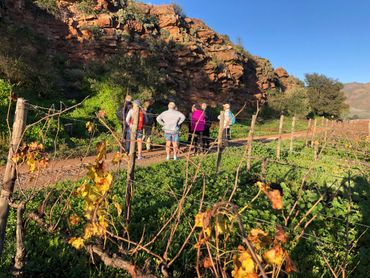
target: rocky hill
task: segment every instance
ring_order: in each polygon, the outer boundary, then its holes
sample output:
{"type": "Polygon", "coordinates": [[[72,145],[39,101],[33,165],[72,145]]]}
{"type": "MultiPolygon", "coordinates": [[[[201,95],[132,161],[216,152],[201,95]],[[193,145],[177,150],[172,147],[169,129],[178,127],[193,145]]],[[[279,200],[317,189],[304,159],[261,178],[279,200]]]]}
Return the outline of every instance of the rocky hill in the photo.
{"type": "Polygon", "coordinates": [[[356,115],[361,118],[366,118],[370,119],[370,83],[359,83],[356,82],[344,84],[343,92],[345,93],[346,98],[346,102],[350,107],[350,116],[354,116],[356,115]]]}
{"type": "MultiPolygon", "coordinates": [[[[147,57],[154,56],[158,58],[156,68],[165,77],[160,81],[173,90],[172,97],[184,102],[206,100],[215,105],[228,101],[240,105],[245,102],[263,98],[268,90],[275,89],[285,90],[298,84],[297,80],[289,75],[282,67],[274,70],[269,60],[251,55],[241,47],[233,44],[227,36],[218,34],[200,20],[186,17],[176,5],[166,5],[156,6],[128,1],[101,0],[63,1],[58,0],[52,1],[18,0],[16,1],[5,1],[5,8],[2,12],[3,18],[8,25],[25,26],[43,36],[48,46],[42,50],[34,44],[27,45],[27,51],[32,55],[36,52],[44,55],[58,57],[63,60],[63,74],[59,76],[58,84],[62,84],[66,92],[74,98],[83,87],[81,82],[85,68],[80,66],[93,62],[103,63],[113,55],[119,55],[147,57]],[[73,72],[74,78],[69,77],[73,72]]],[[[0,75],[6,76],[6,71],[0,67],[0,75]]]]}

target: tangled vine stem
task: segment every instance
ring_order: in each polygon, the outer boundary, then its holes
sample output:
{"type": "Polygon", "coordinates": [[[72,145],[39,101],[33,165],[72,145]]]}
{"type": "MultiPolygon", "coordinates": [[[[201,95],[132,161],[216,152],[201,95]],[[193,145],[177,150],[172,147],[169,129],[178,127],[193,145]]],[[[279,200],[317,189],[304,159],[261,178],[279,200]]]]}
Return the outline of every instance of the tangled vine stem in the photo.
{"type": "Polygon", "coordinates": [[[252,245],[247,238],[245,230],[238,211],[238,207],[234,203],[228,202],[219,202],[214,205],[212,209],[212,214],[214,214],[218,209],[223,208],[230,206],[231,210],[235,216],[238,222],[238,224],[242,237],[242,241],[247,247],[254,261],[258,267],[263,278],[268,278],[268,277],[265,272],[263,266],[258,258],[253,246],[252,245]]]}
{"type": "MultiPolygon", "coordinates": [[[[115,268],[122,269],[128,272],[132,277],[137,278],[155,278],[156,276],[152,274],[148,274],[143,272],[130,262],[116,255],[117,254],[110,255],[100,247],[96,245],[85,245],[85,249],[92,254],[92,253],[98,256],[105,265],[115,268]]],[[[28,214],[28,219],[33,220],[36,224],[49,233],[53,233],[54,227],[51,225],[47,224],[41,216],[34,212],[28,214]]],[[[63,240],[67,243],[68,239],[68,236],[60,231],[61,235],[63,236],[63,240]]]]}

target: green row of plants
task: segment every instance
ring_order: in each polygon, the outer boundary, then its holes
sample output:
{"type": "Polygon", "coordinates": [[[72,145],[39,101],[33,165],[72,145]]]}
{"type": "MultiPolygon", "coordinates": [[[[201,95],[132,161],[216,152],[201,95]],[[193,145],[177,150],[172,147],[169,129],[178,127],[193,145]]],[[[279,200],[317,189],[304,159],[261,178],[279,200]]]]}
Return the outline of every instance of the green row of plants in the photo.
{"type": "MultiPolygon", "coordinates": [[[[344,262],[348,262],[345,268],[357,277],[365,277],[367,273],[367,260],[370,251],[368,231],[370,210],[368,204],[369,189],[368,184],[369,177],[360,166],[350,166],[342,163],[339,156],[334,153],[323,154],[319,161],[312,161],[312,149],[303,147],[303,142],[297,142],[295,146],[299,154],[290,154],[284,151],[282,161],[274,162],[276,143],[264,144],[256,143],[252,155],[263,158],[270,158],[264,171],[260,160],[253,158],[252,169],[249,173],[243,163],[238,178],[238,187],[233,200],[239,209],[244,208],[240,214],[246,230],[258,228],[271,233],[276,225],[284,222],[298,197],[301,196],[297,204],[296,214],[291,219],[285,231],[291,240],[300,235],[304,222],[299,225],[299,221],[312,206],[309,218],[316,215],[311,224],[306,228],[302,237],[297,243],[290,241],[285,247],[289,252],[299,271],[291,277],[331,277],[331,273],[325,262],[325,258],[333,267],[344,262]],[[262,181],[279,187],[283,196],[283,207],[281,211],[272,209],[269,200],[263,196],[250,203],[259,190],[256,181],[262,181]],[[302,179],[306,174],[306,180],[302,188],[302,179]]],[[[29,276],[37,276],[46,274],[56,276],[77,276],[102,277],[122,275],[122,272],[106,267],[99,261],[92,263],[85,251],[72,248],[62,236],[77,237],[84,233],[84,220],[72,226],[70,216],[77,215],[80,219],[84,219],[84,199],[77,196],[66,202],[59,202],[53,208],[54,217],[46,220],[52,224],[61,221],[54,233],[50,235],[44,232],[31,221],[27,221],[26,230],[26,240],[27,260],[25,274],[29,276]]],[[[182,160],[175,162],[168,162],[136,170],[131,221],[128,228],[131,240],[147,242],[166,221],[177,206],[182,193],[185,178],[186,162],[182,160]]],[[[236,170],[243,155],[243,148],[229,148],[224,152],[220,174],[215,173],[215,155],[209,155],[200,168],[206,173],[205,179],[204,210],[212,207],[216,203],[228,198],[234,186],[236,170]]],[[[198,178],[184,204],[184,212],[172,246],[168,255],[170,259],[176,252],[189,232],[199,208],[199,201],[202,195],[203,180],[198,178]]],[[[113,175],[113,185],[109,198],[110,224],[118,229],[123,229],[123,216],[117,212],[115,204],[124,205],[126,172],[118,172],[113,175]]],[[[49,189],[40,190],[28,206],[28,210],[37,210],[40,204],[51,189],[51,195],[48,200],[45,213],[49,215],[53,203],[61,196],[67,196],[81,186],[82,182],[74,183],[66,182],[49,189]]],[[[196,238],[192,238],[173,267],[175,277],[184,276],[188,277],[196,275],[194,268],[196,257],[196,238]]],[[[8,273],[14,253],[15,214],[11,211],[4,259],[1,263],[2,273],[8,273]]],[[[159,271],[155,260],[142,251],[129,260],[141,266],[145,265],[153,272],[159,271]]],[[[167,243],[167,234],[162,234],[160,240],[150,247],[154,253],[162,253],[167,243]]],[[[109,242],[104,242],[108,252],[118,252],[117,247],[109,242]]],[[[190,166],[189,171],[191,177],[195,172],[195,168],[190,166]]],[[[204,276],[210,276],[209,270],[202,269],[204,276]]],[[[235,235],[230,241],[236,243],[239,236],[235,235]]],[[[22,198],[19,194],[16,199],[22,198]]]]}

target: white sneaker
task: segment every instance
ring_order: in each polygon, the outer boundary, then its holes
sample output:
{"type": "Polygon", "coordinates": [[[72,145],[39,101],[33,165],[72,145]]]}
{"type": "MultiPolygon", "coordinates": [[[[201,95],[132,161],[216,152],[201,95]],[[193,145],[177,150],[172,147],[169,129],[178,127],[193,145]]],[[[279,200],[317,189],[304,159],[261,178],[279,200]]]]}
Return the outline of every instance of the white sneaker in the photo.
{"type": "Polygon", "coordinates": [[[177,160],[178,159],[177,156],[174,156],[174,160],[177,160]]]}
{"type": "Polygon", "coordinates": [[[170,156],[167,156],[166,159],[167,161],[170,160],[170,156]]]}
{"type": "Polygon", "coordinates": [[[137,156],[139,157],[136,159],[141,160],[144,158],[142,156],[137,156]]]}

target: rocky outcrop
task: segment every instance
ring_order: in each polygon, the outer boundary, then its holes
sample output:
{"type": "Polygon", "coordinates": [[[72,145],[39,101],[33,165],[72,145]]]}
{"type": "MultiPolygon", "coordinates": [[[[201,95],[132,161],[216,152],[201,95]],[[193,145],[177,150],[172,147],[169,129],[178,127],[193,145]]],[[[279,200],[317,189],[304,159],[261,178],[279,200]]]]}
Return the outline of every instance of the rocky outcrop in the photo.
{"type": "Polygon", "coordinates": [[[76,1],[63,1],[57,0],[58,12],[53,16],[40,16],[28,7],[20,12],[12,12],[12,20],[26,24],[46,36],[56,50],[65,54],[71,62],[86,63],[92,60],[103,61],[112,54],[123,53],[129,55],[136,54],[144,56],[157,55],[161,58],[157,69],[166,72],[166,81],[176,89],[176,98],[185,101],[193,101],[206,100],[214,105],[227,101],[233,102],[240,105],[246,101],[253,101],[257,98],[263,98],[266,91],[279,87],[283,89],[291,88],[294,84],[286,71],[280,68],[275,71],[268,60],[250,55],[234,46],[230,40],[209,28],[205,23],[198,19],[187,18],[181,14],[176,5],[167,5],[155,6],[138,3],[131,3],[120,7],[120,1],[98,0],[90,11],[83,11],[76,1]],[[153,45],[166,45],[167,52],[152,53],[153,45]]]}
{"type": "Polygon", "coordinates": [[[274,71],[278,78],[281,89],[285,91],[293,88],[303,86],[302,82],[298,79],[294,77],[289,75],[288,73],[284,68],[280,67],[274,71]]]}

